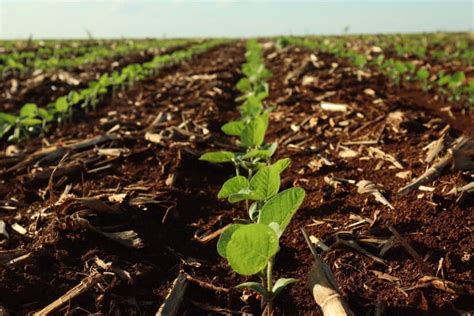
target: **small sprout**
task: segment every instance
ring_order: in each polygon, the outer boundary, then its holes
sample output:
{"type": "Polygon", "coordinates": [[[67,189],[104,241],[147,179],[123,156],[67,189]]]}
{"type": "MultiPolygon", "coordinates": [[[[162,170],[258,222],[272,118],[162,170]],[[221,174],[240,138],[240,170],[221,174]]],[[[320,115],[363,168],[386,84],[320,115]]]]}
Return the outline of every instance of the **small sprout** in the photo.
{"type": "Polygon", "coordinates": [[[429,90],[429,82],[428,82],[430,74],[428,70],[425,68],[423,67],[419,69],[418,70],[416,74],[417,79],[421,82],[424,91],[425,91],[429,90]]]}

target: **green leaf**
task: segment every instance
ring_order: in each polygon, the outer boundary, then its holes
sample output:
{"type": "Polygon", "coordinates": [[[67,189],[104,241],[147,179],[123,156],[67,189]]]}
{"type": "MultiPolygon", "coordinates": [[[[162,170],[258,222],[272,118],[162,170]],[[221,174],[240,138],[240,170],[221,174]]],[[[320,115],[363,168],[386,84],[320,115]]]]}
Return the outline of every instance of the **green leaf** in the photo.
{"type": "Polygon", "coordinates": [[[425,68],[421,68],[417,71],[416,75],[418,79],[424,81],[428,79],[429,77],[429,71],[425,68]]]}
{"type": "Polygon", "coordinates": [[[59,112],[63,113],[68,111],[69,109],[69,104],[66,97],[61,97],[57,99],[55,103],[55,109],[59,112]]]}
{"type": "Polygon", "coordinates": [[[245,125],[244,122],[240,121],[232,121],[225,124],[221,127],[221,129],[226,135],[235,136],[240,136],[243,130],[245,125]]]}
{"type": "Polygon", "coordinates": [[[49,121],[53,120],[54,116],[48,111],[46,109],[40,108],[38,110],[38,116],[45,120],[45,121],[49,121]]]}
{"type": "Polygon", "coordinates": [[[267,111],[260,115],[260,116],[264,123],[264,130],[266,131],[268,127],[269,123],[269,116],[270,112],[267,112],[267,111]]]}
{"type": "Polygon", "coordinates": [[[449,75],[442,75],[439,79],[438,81],[438,85],[441,86],[448,84],[451,80],[451,76],[449,75]]]}
{"type": "Polygon", "coordinates": [[[239,193],[236,193],[229,196],[228,200],[230,203],[234,203],[239,202],[245,200],[249,200],[254,198],[253,196],[253,192],[250,188],[240,189],[239,193]]]}
{"type": "Polygon", "coordinates": [[[217,152],[211,152],[203,154],[199,159],[205,161],[213,163],[219,163],[230,162],[234,160],[235,158],[235,154],[231,152],[227,151],[219,151],[217,152]]]}
{"type": "Polygon", "coordinates": [[[21,109],[20,110],[20,117],[28,117],[32,118],[36,116],[38,113],[38,108],[36,104],[32,103],[28,103],[24,105],[23,105],[21,109]]]}
{"type": "Polygon", "coordinates": [[[252,88],[251,83],[248,78],[244,78],[240,79],[236,86],[237,89],[242,92],[247,92],[251,91],[252,88]]]}
{"type": "Polygon", "coordinates": [[[265,159],[271,156],[272,152],[268,149],[253,149],[241,157],[243,159],[247,159],[254,158],[258,157],[259,158],[265,159]]]}
{"type": "Polygon", "coordinates": [[[82,99],[82,95],[75,91],[73,91],[69,93],[68,97],[72,105],[78,104],[81,100],[82,99]]]}
{"type": "Polygon", "coordinates": [[[0,112],[0,123],[3,122],[5,122],[9,124],[15,124],[17,120],[18,117],[14,115],[8,113],[2,112],[0,112]]]}
{"type": "Polygon", "coordinates": [[[281,232],[284,232],[291,219],[304,200],[305,194],[304,189],[300,188],[291,188],[277,194],[266,203],[265,204],[260,212],[259,220],[258,222],[262,224],[269,225],[274,222],[278,224],[281,232]]]}
{"type": "Polygon", "coordinates": [[[275,152],[278,146],[278,145],[277,141],[275,141],[268,146],[268,150],[270,151],[270,157],[271,155],[272,157],[275,152]]]}
{"type": "Polygon", "coordinates": [[[240,136],[242,144],[246,147],[255,147],[259,146],[263,143],[266,130],[265,125],[265,121],[259,116],[257,116],[248,123],[245,126],[240,136]]]}
{"type": "Polygon", "coordinates": [[[289,158],[283,158],[274,163],[272,166],[274,166],[274,169],[275,167],[280,174],[282,172],[290,165],[291,161],[289,158]]]}
{"type": "Polygon", "coordinates": [[[246,99],[244,103],[240,106],[240,110],[243,117],[248,116],[254,117],[258,115],[262,112],[263,108],[262,99],[256,96],[252,95],[251,95],[246,98],[246,99]]]}
{"type": "Polygon", "coordinates": [[[395,65],[395,69],[400,73],[402,74],[407,71],[407,69],[406,65],[402,62],[398,61],[396,61],[395,65]]]}
{"type": "Polygon", "coordinates": [[[269,260],[275,255],[278,250],[279,245],[277,236],[273,230],[267,226],[262,224],[248,224],[241,227],[233,233],[230,240],[227,245],[226,253],[229,263],[233,270],[242,275],[252,275],[257,273],[265,268],[269,260]]]}
{"type": "Polygon", "coordinates": [[[253,192],[254,190],[254,199],[259,200],[266,200],[277,194],[280,186],[280,174],[277,168],[271,166],[267,166],[259,169],[257,173],[253,176],[250,182],[250,187],[253,192]]]}
{"type": "Polygon", "coordinates": [[[34,126],[42,124],[42,120],[35,118],[30,118],[28,117],[21,120],[21,124],[24,126],[34,126]]]}
{"type": "Polygon", "coordinates": [[[287,286],[294,283],[298,282],[298,279],[292,278],[279,278],[275,283],[272,289],[272,293],[274,296],[275,297],[287,286]]]}
{"type": "Polygon", "coordinates": [[[263,90],[265,91],[262,91],[258,93],[257,93],[255,97],[260,100],[262,100],[266,98],[266,96],[267,98],[269,94],[268,90],[263,90]]]}
{"type": "Polygon", "coordinates": [[[218,194],[218,198],[226,198],[234,194],[238,194],[241,190],[250,188],[249,187],[249,182],[246,177],[242,176],[235,176],[224,183],[218,194]]]}
{"type": "Polygon", "coordinates": [[[256,282],[243,282],[235,287],[239,289],[248,288],[252,289],[261,294],[264,298],[268,298],[269,296],[268,292],[260,283],[256,282]]]}
{"type": "Polygon", "coordinates": [[[463,71],[457,71],[457,72],[453,74],[451,80],[457,83],[463,83],[465,80],[465,75],[463,71]]]}
{"type": "Polygon", "coordinates": [[[367,60],[364,55],[360,54],[357,54],[354,58],[354,63],[356,67],[361,68],[367,63],[367,60]]]}
{"type": "Polygon", "coordinates": [[[226,252],[227,246],[230,240],[233,233],[242,226],[244,225],[240,224],[232,224],[221,234],[217,244],[217,251],[220,256],[224,258],[226,258],[226,252]]]}

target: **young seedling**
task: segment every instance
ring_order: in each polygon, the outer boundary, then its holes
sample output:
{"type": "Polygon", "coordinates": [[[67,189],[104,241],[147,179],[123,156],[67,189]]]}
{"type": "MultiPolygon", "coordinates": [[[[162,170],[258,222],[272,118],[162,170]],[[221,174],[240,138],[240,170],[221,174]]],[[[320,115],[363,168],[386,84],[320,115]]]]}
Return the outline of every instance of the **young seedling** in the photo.
{"type": "Polygon", "coordinates": [[[274,260],[276,255],[279,250],[279,240],[290,222],[293,216],[304,200],[305,193],[302,188],[290,188],[275,195],[264,204],[259,212],[255,223],[245,224],[234,224],[225,230],[219,239],[217,247],[219,255],[226,259],[233,270],[241,275],[248,276],[256,275],[260,277],[260,282],[252,281],[239,284],[237,288],[249,288],[254,290],[262,296],[262,300],[266,303],[266,314],[271,316],[273,307],[273,301],[287,285],[297,282],[297,279],[291,278],[280,278],[274,283],[273,272],[274,260]]]}
{"type": "Polygon", "coordinates": [[[425,68],[423,67],[419,69],[418,70],[416,73],[416,77],[421,83],[422,87],[424,91],[428,91],[430,87],[429,84],[429,78],[430,74],[428,70],[425,68]]]}

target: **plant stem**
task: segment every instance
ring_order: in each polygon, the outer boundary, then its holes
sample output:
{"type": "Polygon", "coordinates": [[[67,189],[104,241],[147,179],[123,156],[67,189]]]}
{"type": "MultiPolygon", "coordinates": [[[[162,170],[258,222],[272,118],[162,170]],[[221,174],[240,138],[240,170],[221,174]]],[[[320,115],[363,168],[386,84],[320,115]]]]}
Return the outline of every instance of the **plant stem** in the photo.
{"type": "Polygon", "coordinates": [[[268,261],[267,268],[267,272],[266,274],[267,280],[266,284],[268,293],[269,293],[269,297],[267,299],[267,312],[269,316],[273,315],[272,314],[273,304],[273,295],[272,291],[273,287],[272,277],[273,271],[273,258],[272,258],[268,261]]]}
{"type": "MultiPolygon", "coordinates": [[[[250,181],[252,177],[252,168],[249,168],[248,171],[248,180],[250,181]]],[[[246,206],[247,214],[249,214],[249,200],[245,200],[246,206]]]]}

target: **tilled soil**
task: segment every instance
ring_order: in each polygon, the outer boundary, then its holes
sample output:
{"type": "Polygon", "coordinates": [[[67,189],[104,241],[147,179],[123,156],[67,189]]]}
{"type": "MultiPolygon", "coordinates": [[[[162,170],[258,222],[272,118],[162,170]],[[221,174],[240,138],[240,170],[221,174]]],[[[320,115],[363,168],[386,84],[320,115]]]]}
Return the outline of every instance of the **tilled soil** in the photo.
{"type": "MultiPolygon", "coordinates": [[[[7,225],[9,239],[0,236],[0,251],[19,249],[24,257],[14,262],[0,261],[0,306],[13,314],[23,314],[43,308],[89,276],[99,276],[97,283],[57,312],[149,315],[157,312],[179,271],[187,273],[191,279],[180,314],[216,314],[237,311],[259,314],[260,308],[256,294],[234,290],[233,286],[247,279],[233,273],[215,251],[215,239],[205,243],[203,238],[234,220],[247,217],[244,207],[218,200],[216,196],[221,184],[232,175],[232,168],[198,161],[199,154],[216,149],[238,150],[232,140],[219,130],[223,123],[238,116],[235,85],[241,76],[240,68],[244,58],[244,43],[239,42],[215,48],[186,62],[163,69],[160,74],[115,97],[106,98],[97,111],[64,126],[43,139],[26,140],[13,149],[19,153],[1,159],[0,217],[7,225]],[[53,144],[63,149],[41,154],[32,153],[53,144]],[[28,230],[19,234],[10,227],[16,223],[28,230]],[[76,143],[96,139],[95,144],[76,143]],[[125,232],[120,238],[110,233],[125,232]]],[[[282,239],[281,250],[276,259],[275,276],[296,277],[301,281],[284,291],[276,303],[277,313],[287,315],[320,315],[304,281],[313,260],[299,229],[303,227],[331,248],[321,256],[329,265],[356,315],[372,313],[376,305],[386,308],[386,315],[456,315],[456,310],[474,310],[472,295],[451,294],[431,287],[414,288],[423,276],[430,274],[452,281],[472,294],[473,200],[469,197],[460,203],[447,191],[472,181],[472,175],[448,169],[424,191],[416,191],[404,196],[396,194],[399,189],[426,169],[424,146],[447,132],[447,139],[472,132],[472,126],[454,118],[451,128],[436,110],[426,111],[419,105],[425,96],[416,90],[406,95],[376,74],[358,80],[355,70],[346,63],[327,55],[319,55],[316,65],[305,63],[311,52],[293,47],[280,51],[270,48],[266,54],[267,65],[273,73],[267,105],[274,106],[267,141],[278,140],[277,158],[290,157],[293,165],[282,176],[282,189],[295,185],[305,188],[307,197],[282,239]],[[379,184],[393,209],[379,203],[369,194],[359,194],[353,181],[367,180],[379,184]],[[425,261],[425,271],[392,236],[389,226],[395,228],[425,261]],[[321,100],[348,104],[347,112],[324,112],[319,105],[321,100]],[[374,256],[369,257],[338,242],[337,238],[355,243],[374,256]],[[374,148],[393,156],[402,168],[373,154],[374,148]],[[369,145],[351,145],[346,142],[362,141],[374,141],[369,145]],[[396,174],[412,171],[405,180],[396,174]],[[379,254],[385,244],[386,253],[379,254]]]]}

